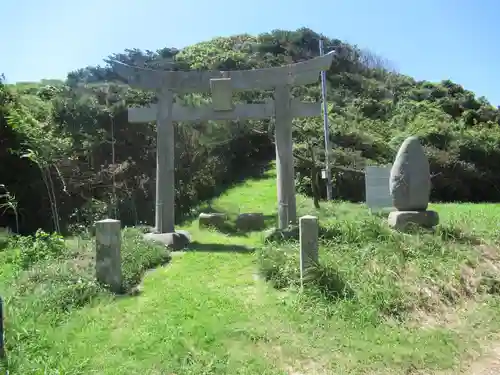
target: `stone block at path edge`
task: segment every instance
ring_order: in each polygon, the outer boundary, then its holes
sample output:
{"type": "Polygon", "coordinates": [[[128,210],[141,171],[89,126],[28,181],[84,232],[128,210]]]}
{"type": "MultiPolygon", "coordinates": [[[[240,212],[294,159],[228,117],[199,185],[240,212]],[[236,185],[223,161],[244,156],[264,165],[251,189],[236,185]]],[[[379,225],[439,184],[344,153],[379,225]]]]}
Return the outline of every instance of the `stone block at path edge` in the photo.
{"type": "Polygon", "coordinates": [[[261,230],[265,228],[265,218],[263,213],[243,213],[237,216],[236,222],[236,226],[238,230],[243,231],[257,231],[261,230]]]}
{"type": "Polygon", "coordinates": [[[169,249],[174,251],[184,249],[191,242],[191,238],[190,234],[186,231],[178,230],[174,233],[148,233],[144,235],[144,239],[148,240],[165,245],[169,249]]]}
{"type": "Polygon", "coordinates": [[[219,229],[225,225],[226,223],[227,218],[225,214],[221,213],[201,213],[198,218],[199,222],[199,227],[200,229],[212,227],[219,229]]]}
{"type": "Polygon", "coordinates": [[[389,226],[397,230],[404,230],[412,226],[416,226],[429,229],[435,226],[439,223],[439,218],[438,213],[434,211],[427,210],[425,211],[394,211],[389,214],[388,221],[389,226]]]}

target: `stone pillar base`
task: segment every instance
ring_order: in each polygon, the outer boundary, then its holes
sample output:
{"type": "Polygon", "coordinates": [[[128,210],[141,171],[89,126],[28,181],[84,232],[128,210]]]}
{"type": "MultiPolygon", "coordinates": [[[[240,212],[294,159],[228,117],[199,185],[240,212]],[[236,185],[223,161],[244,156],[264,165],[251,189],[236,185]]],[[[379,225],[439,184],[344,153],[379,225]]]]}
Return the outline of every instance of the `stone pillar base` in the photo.
{"type": "Polygon", "coordinates": [[[155,242],[160,243],[164,245],[168,248],[174,251],[183,249],[191,242],[191,238],[190,234],[186,231],[179,230],[173,233],[147,233],[144,235],[144,239],[155,242]]]}
{"type": "Polygon", "coordinates": [[[388,223],[390,227],[399,230],[404,230],[413,225],[429,229],[435,226],[439,223],[439,218],[438,213],[434,211],[427,210],[425,211],[394,211],[389,214],[388,219],[388,223]]]}

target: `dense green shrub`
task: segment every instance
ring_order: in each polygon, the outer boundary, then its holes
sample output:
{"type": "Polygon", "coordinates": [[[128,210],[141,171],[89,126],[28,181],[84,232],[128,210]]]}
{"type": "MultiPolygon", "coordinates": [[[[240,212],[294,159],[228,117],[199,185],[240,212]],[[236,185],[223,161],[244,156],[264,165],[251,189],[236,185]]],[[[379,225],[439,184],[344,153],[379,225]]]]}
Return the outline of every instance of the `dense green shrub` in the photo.
{"type": "Polygon", "coordinates": [[[38,262],[57,259],[63,255],[66,249],[64,240],[59,234],[49,234],[40,229],[32,236],[15,236],[11,238],[8,245],[9,249],[7,252],[7,261],[21,267],[22,269],[26,269],[38,262]]]}
{"type": "Polygon", "coordinates": [[[169,262],[171,258],[170,254],[163,245],[159,245],[152,242],[145,241],[140,231],[136,229],[126,228],[123,232],[122,261],[123,288],[124,292],[131,292],[133,288],[139,284],[147,270],[152,269],[169,262]]]}
{"type": "MultiPolygon", "coordinates": [[[[128,124],[124,103],[132,105],[146,101],[141,93],[123,90],[121,85],[112,86],[107,102],[101,103],[100,87],[94,87],[89,94],[62,85],[59,89],[47,90],[51,95],[32,94],[29,87],[0,87],[4,92],[9,94],[10,101],[4,104],[0,126],[4,148],[1,153],[0,173],[7,188],[16,196],[21,212],[29,211],[31,215],[20,215],[21,232],[34,232],[40,226],[49,231],[55,229],[54,217],[60,218],[60,230],[90,225],[96,220],[111,215],[118,216],[125,225],[154,222],[154,206],[156,155],[156,137],[154,124],[128,124]],[[112,126],[114,130],[116,161],[112,165],[110,140],[112,126]]],[[[207,140],[203,128],[199,131],[183,124],[176,124],[176,216],[180,218],[200,202],[220,193],[222,188],[239,179],[263,160],[271,160],[273,152],[272,142],[266,135],[232,132],[225,137],[223,131],[207,140]]],[[[15,216],[10,211],[0,216],[0,225],[14,227],[15,216]]]]}
{"type": "MultiPolygon", "coordinates": [[[[116,297],[95,280],[95,246],[90,238],[75,238],[65,241],[58,235],[39,231],[33,236],[16,236],[9,239],[8,244],[0,253],[0,294],[4,302],[5,314],[8,317],[5,322],[6,345],[11,358],[19,358],[27,352],[35,353],[44,349],[43,333],[38,329],[45,324],[59,325],[68,317],[70,312],[103,299],[111,299],[116,297]]],[[[134,294],[146,271],[169,261],[171,256],[164,246],[160,246],[144,241],[141,233],[134,229],[125,229],[123,233],[122,248],[123,293],[134,294]]],[[[9,365],[13,371],[17,362],[11,361],[9,365]]]]}
{"type": "MultiPolygon", "coordinates": [[[[66,241],[56,234],[48,234],[40,230],[33,236],[15,236],[11,238],[7,246],[0,254],[0,266],[6,270],[10,268],[14,293],[10,297],[15,299],[19,298],[36,296],[36,300],[29,303],[36,303],[38,310],[45,309],[65,311],[75,307],[81,307],[104,292],[104,286],[99,286],[95,280],[95,261],[93,240],[86,238],[81,238],[66,241]]],[[[130,293],[141,281],[146,271],[169,262],[171,257],[169,252],[164,247],[144,240],[141,231],[134,229],[125,229],[123,233],[122,248],[123,293],[130,293]]]]}

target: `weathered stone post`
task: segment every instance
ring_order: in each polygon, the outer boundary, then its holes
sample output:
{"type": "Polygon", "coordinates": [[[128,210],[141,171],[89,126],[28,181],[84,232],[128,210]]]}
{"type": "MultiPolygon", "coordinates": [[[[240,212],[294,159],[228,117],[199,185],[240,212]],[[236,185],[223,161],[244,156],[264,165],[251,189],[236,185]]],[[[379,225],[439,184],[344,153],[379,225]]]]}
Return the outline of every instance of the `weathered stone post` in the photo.
{"type": "Polygon", "coordinates": [[[121,261],[121,221],[112,219],[105,219],[95,223],[96,231],[96,279],[101,283],[109,286],[112,291],[116,293],[121,292],[122,284],[121,261]]]}
{"type": "Polygon", "coordinates": [[[427,210],[431,191],[430,170],[429,162],[417,137],[412,136],[405,140],[398,151],[390,173],[389,188],[392,199],[393,205],[397,210],[390,213],[388,219],[388,224],[392,227],[399,230],[403,230],[412,225],[415,225],[427,228],[431,228],[438,224],[439,218],[437,212],[427,210]]]}
{"type": "Polygon", "coordinates": [[[314,216],[307,215],[300,217],[299,222],[300,255],[300,269],[301,287],[303,287],[305,277],[309,269],[318,263],[319,258],[318,251],[318,237],[319,233],[318,218],[314,216]]]}

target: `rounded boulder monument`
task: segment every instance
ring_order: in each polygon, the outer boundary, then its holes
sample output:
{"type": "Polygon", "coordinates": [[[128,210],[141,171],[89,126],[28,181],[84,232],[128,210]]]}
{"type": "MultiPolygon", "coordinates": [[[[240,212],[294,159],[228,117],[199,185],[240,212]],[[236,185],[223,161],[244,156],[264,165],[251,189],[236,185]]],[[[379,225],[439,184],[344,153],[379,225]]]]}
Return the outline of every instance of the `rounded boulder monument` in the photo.
{"type": "Polygon", "coordinates": [[[389,188],[394,207],[400,211],[419,211],[426,210],[429,202],[430,193],[431,187],[429,162],[421,145],[417,137],[412,136],[407,138],[400,147],[396,156],[390,173],[389,188]]]}
{"type": "Polygon", "coordinates": [[[389,183],[389,188],[393,203],[396,210],[390,213],[388,219],[388,223],[390,227],[400,230],[404,230],[410,226],[415,226],[427,228],[431,228],[438,224],[439,220],[438,214],[434,211],[427,210],[429,202],[431,189],[430,166],[424,150],[417,137],[412,136],[405,140],[398,151],[391,169],[389,183]]]}

